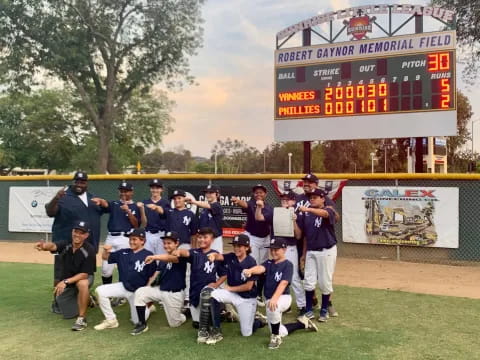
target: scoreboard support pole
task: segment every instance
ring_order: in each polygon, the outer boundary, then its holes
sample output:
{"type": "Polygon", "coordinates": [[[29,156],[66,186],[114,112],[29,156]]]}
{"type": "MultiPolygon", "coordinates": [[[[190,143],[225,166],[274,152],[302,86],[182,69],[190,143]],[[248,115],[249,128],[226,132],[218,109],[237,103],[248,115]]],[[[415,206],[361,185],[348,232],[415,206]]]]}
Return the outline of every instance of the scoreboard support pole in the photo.
{"type": "MultiPolygon", "coordinates": [[[[303,164],[303,172],[307,174],[312,172],[311,171],[311,141],[304,141],[303,144],[303,159],[304,157],[303,164]]],[[[311,44],[311,28],[307,28],[302,31],[302,46],[310,46],[311,44]]]]}
{"type": "MultiPolygon", "coordinates": [[[[419,137],[415,138],[415,161],[414,172],[417,173],[422,173],[424,172],[423,167],[423,139],[422,137],[419,137]]],[[[415,15],[415,33],[423,33],[423,16],[415,15]]]]}

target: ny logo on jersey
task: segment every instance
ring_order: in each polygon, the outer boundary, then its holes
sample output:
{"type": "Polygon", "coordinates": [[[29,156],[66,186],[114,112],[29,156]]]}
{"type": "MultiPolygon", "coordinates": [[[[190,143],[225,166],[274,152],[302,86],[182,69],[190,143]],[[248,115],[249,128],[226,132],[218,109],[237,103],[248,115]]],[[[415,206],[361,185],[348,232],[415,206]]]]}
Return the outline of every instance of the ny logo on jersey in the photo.
{"type": "Polygon", "coordinates": [[[310,207],[310,202],[307,200],[300,200],[302,201],[298,201],[295,206],[294,212],[298,212],[298,211],[301,206],[310,207]]]}
{"type": "Polygon", "coordinates": [[[138,259],[135,263],[135,270],[138,272],[142,272],[145,266],[146,265],[144,261],[140,262],[138,259]]]}
{"type": "Polygon", "coordinates": [[[242,270],[241,275],[241,280],[242,282],[246,282],[247,280],[247,278],[243,272],[242,270]]]}
{"type": "Polygon", "coordinates": [[[189,226],[190,223],[192,219],[188,216],[184,216],[183,219],[183,223],[185,226],[189,226]]]}
{"type": "Polygon", "coordinates": [[[320,228],[322,223],[322,219],[321,217],[317,217],[315,220],[314,226],[317,228],[320,228]]]}
{"type": "Polygon", "coordinates": [[[171,270],[173,265],[172,262],[168,262],[166,265],[166,269],[169,270],[171,270]]]}
{"type": "Polygon", "coordinates": [[[276,272],[274,276],[276,282],[279,282],[281,279],[283,274],[282,272],[278,273],[280,272],[276,272]]]}
{"type": "Polygon", "coordinates": [[[208,274],[213,272],[213,271],[215,264],[214,262],[206,261],[204,265],[204,272],[208,274]]]}

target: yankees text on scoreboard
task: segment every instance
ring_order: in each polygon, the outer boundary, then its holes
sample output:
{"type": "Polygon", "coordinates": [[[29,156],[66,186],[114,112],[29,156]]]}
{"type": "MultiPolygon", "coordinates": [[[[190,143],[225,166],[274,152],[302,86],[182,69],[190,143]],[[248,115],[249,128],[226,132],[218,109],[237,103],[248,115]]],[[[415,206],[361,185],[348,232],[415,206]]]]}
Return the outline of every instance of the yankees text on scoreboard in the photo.
{"type": "Polygon", "coordinates": [[[292,139],[291,126],[313,125],[312,121],[306,124],[305,119],[318,120],[313,129],[318,127],[320,121],[322,133],[314,139],[341,139],[449,135],[456,134],[455,31],[446,31],[324,45],[276,50],[275,56],[275,124],[276,140],[312,140],[312,130],[292,139]],[[338,121],[337,125],[345,127],[340,135],[339,129],[328,131],[332,121],[338,121]],[[433,132],[429,132],[435,123],[439,125],[433,132]]]}

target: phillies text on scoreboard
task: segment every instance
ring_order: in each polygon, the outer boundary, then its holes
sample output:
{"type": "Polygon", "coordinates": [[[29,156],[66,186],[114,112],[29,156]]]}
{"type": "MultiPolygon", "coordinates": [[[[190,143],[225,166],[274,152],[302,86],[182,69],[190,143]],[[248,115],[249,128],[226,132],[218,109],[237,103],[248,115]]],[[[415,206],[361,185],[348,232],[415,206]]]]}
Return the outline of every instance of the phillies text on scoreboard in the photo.
{"type": "Polygon", "coordinates": [[[456,109],[455,76],[455,51],[437,51],[389,56],[353,60],[329,62],[306,65],[279,67],[275,69],[275,119],[318,118],[341,116],[354,116],[411,112],[452,110],[456,109]]]}

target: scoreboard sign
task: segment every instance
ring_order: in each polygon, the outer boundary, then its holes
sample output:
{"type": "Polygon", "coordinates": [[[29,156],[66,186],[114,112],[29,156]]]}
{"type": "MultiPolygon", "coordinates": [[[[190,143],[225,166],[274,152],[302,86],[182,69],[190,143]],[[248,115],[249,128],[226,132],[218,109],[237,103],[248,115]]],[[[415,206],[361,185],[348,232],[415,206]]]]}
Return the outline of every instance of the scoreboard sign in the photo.
{"type": "Polygon", "coordinates": [[[456,135],[456,78],[455,31],[444,31],[386,38],[277,50],[275,54],[275,141],[327,140],[400,137],[443,136],[456,135]]]}

